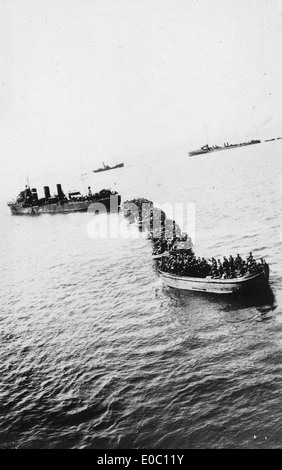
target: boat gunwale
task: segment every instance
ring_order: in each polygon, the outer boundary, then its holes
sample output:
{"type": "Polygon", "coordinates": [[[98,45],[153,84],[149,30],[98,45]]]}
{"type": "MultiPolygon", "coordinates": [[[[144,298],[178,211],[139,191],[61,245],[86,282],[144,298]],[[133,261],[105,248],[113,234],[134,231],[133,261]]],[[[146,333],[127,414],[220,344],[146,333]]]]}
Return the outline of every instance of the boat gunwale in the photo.
{"type": "Polygon", "coordinates": [[[221,285],[234,284],[243,284],[249,281],[251,281],[263,276],[266,278],[264,271],[262,271],[253,275],[245,276],[241,278],[220,279],[212,278],[203,278],[195,277],[181,276],[173,274],[168,273],[160,270],[158,270],[158,273],[162,276],[170,278],[176,280],[178,280],[190,282],[194,282],[210,284],[217,284],[221,285]]]}

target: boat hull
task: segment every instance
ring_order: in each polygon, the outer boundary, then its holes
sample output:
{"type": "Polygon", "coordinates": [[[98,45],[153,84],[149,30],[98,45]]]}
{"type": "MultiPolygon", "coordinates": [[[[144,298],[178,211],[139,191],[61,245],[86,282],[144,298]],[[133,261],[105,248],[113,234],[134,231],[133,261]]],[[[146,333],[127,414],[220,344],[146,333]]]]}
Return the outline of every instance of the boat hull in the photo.
{"type": "Polygon", "coordinates": [[[59,202],[54,204],[46,204],[41,206],[37,205],[26,207],[24,207],[20,204],[14,203],[16,204],[10,203],[8,205],[10,208],[12,215],[29,215],[54,214],[65,214],[75,212],[86,212],[92,204],[94,208],[96,204],[100,204],[104,206],[107,211],[111,211],[117,209],[117,206],[120,206],[122,196],[118,195],[118,200],[116,200],[116,196],[114,196],[102,199],[96,200],[59,202]]]}
{"type": "Polygon", "coordinates": [[[268,285],[268,275],[265,271],[252,275],[245,276],[241,278],[226,279],[201,278],[180,276],[161,271],[158,271],[165,285],[172,288],[190,291],[204,292],[218,294],[231,294],[252,292],[261,289],[267,285],[268,285]]]}
{"type": "Polygon", "coordinates": [[[154,260],[160,259],[164,257],[168,257],[169,256],[169,252],[164,252],[159,254],[153,254],[152,257],[154,260]]]}
{"type": "Polygon", "coordinates": [[[100,168],[96,170],[93,170],[94,173],[102,172],[104,171],[108,171],[113,169],[120,168],[124,167],[124,164],[122,163],[120,164],[118,164],[112,167],[107,166],[104,168],[100,168]]]}

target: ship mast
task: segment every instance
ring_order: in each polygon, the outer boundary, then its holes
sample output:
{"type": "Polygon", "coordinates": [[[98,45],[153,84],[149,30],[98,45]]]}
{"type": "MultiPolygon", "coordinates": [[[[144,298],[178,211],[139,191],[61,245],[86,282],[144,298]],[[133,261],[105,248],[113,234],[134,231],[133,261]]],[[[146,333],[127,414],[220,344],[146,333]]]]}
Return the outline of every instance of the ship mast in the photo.
{"type": "Polygon", "coordinates": [[[84,178],[83,177],[88,175],[86,174],[88,173],[84,173],[80,175],[82,176],[81,177],[83,184],[85,195],[86,193],[85,185],[84,178]]]}

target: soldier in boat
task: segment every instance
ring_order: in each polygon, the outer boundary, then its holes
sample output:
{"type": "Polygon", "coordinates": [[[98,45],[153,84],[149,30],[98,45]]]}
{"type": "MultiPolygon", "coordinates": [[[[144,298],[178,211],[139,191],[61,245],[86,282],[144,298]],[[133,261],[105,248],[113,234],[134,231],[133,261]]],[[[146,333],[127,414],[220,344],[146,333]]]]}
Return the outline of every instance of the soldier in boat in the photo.
{"type": "Polygon", "coordinates": [[[223,267],[221,262],[219,258],[217,262],[218,264],[218,271],[220,278],[223,276],[223,267]]]}
{"type": "Polygon", "coordinates": [[[229,263],[226,257],[224,255],[223,265],[222,263],[223,269],[223,274],[225,278],[228,278],[229,276],[229,263]]]}
{"type": "Polygon", "coordinates": [[[216,265],[213,264],[210,271],[210,277],[215,278],[219,277],[219,273],[217,268],[216,265]]]}
{"type": "Polygon", "coordinates": [[[231,277],[235,277],[235,264],[234,259],[232,255],[230,255],[229,259],[229,263],[230,273],[231,277]]]}
{"type": "Polygon", "coordinates": [[[240,271],[240,276],[244,276],[247,272],[247,265],[245,261],[243,259],[241,264],[240,271]]]}
{"type": "Polygon", "coordinates": [[[210,266],[207,261],[204,257],[202,257],[201,264],[202,269],[204,277],[205,276],[207,276],[210,270],[210,266]]]}
{"type": "Polygon", "coordinates": [[[234,262],[235,266],[236,269],[240,269],[242,264],[242,260],[243,261],[240,255],[238,253],[237,255],[234,262]]]}
{"type": "Polygon", "coordinates": [[[258,266],[255,260],[252,258],[250,261],[249,259],[247,263],[248,271],[251,275],[252,274],[256,273],[258,270],[258,266]]]}

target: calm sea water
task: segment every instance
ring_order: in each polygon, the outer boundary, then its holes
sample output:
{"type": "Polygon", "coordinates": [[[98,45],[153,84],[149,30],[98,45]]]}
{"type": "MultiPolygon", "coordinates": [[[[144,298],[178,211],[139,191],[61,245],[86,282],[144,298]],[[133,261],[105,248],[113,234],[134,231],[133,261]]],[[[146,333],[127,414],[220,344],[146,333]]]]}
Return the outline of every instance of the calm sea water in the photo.
{"type": "MultiPolygon", "coordinates": [[[[89,184],[105,187],[113,183],[124,199],[142,196],[160,203],[195,203],[196,219],[195,251],[198,256],[246,255],[251,250],[256,257],[265,257],[270,266],[271,292],[253,297],[233,299],[194,293],[181,293],[163,288],[156,274],[149,241],[145,238],[91,239],[93,216],[82,214],[29,217],[12,217],[3,200],[1,211],[1,242],[0,389],[0,448],[147,448],[170,449],[211,448],[281,448],[282,407],[281,402],[282,371],[281,206],[282,144],[278,141],[188,159],[187,151],[173,150],[126,161],[125,168],[97,176],[89,184]]],[[[123,223],[123,216],[115,214],[111,222],[118,227],[123,223]]],[[[109,223],[108,216],[99,216],[101,225],[109,223]]]]}

